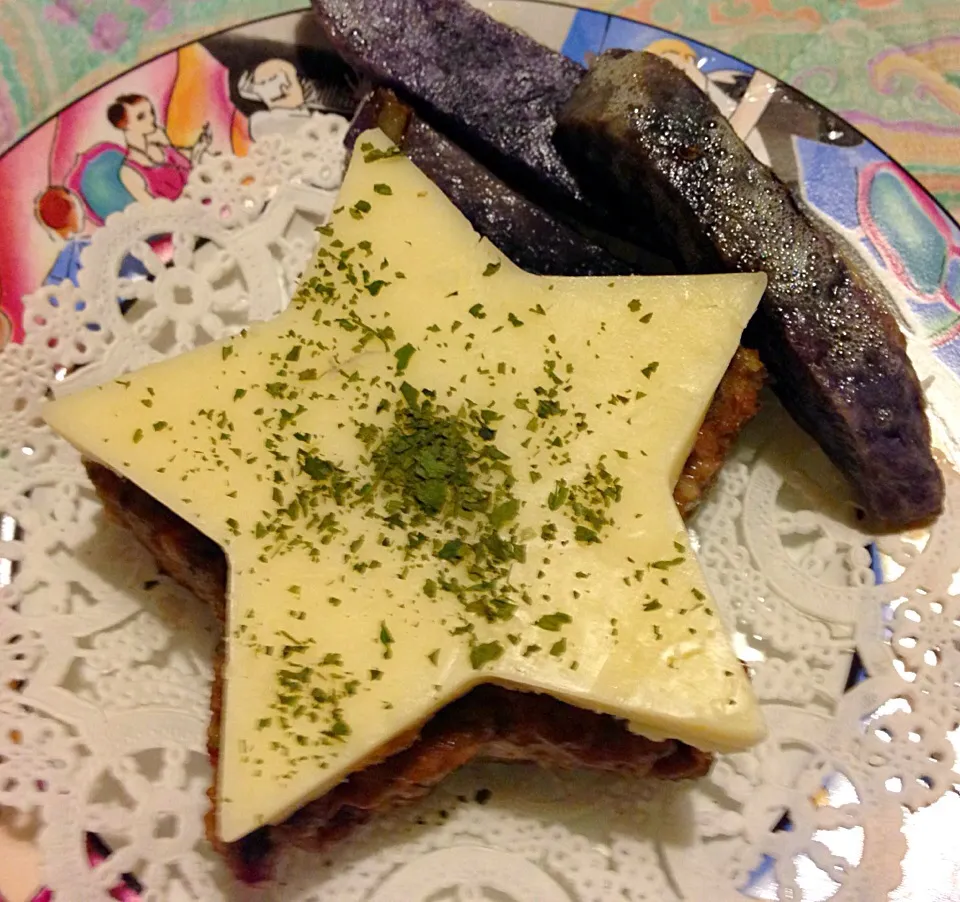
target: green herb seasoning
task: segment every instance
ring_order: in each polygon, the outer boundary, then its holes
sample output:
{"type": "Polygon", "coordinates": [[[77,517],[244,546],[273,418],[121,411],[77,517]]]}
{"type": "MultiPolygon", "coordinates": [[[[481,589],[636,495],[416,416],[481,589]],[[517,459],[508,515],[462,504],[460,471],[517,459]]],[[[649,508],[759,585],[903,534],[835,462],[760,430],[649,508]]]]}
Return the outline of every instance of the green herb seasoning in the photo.
{"type": "Polygon", "coordinates": [[[540,617],[534,624],[541,629],[554,632],[559,632],[563,626],[572,622],[572,617],[568,614],[564,612],[556,612],[556,613],[540,617]]]}
{"type": "Polygon", "coordinates": [[[416,350],[413,345],[408,343],[393,353],[397,361],[397,373],[400,374],[406,369],[412,357],[416,350]]]}
{"type": "Polygon", "coordinates": [[[502,645],[498,640],[473,646],[470,653],[470,659],[473,669],[480,669],[485,665],[494,662],[503,656],[504,650],[502,645]]]}
{"type": "Polygon", "coordinates": [[[384,659],[390,659],[393,655],[392,645],[394,644],[394,639],[389,629],[384,621],[381,621],[379,639],[384,648],[383,655],[384,659]]]}
{"type": "Polygon", "coordinates": [[[395,157],[402,156],[402,151],[397,146],[392,146],[384,150],[375,147],[370,142],[365,142],[360,149],[363,156],[364,162],[368,164],[395,157]]]}

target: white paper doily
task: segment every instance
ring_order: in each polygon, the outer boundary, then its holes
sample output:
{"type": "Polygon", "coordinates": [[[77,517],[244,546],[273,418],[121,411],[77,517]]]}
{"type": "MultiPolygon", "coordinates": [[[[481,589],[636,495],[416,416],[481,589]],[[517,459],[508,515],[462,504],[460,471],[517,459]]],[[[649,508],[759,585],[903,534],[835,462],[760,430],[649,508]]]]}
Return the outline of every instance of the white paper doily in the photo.
{"type": "Polygon", "coordinates": [[[44,289],[25,299],[25,341],[0,354],[0,803],[39,823],[45,880],[58,899],[95,902],[132,873],[145,900],[273,899],[288,902],[658,902],[742,899],[747,886],[753,897],[794,902],[877,902],[900,885],[904,819],[935,806],[956,783],[955,740],[960,702],[960,600],[954,596],[960,564],[960,480],[949,471],[947,512],[932,531],[878,541],[858,529],[843,485],[819,452],[769,398],[694,524],[702,561],[744,658],[751,663],[770,729],[770,740],[752,753],[723,757],[706,780],[683,786],[487,765],[466,767],[417,806],[383,818],[324,857],[291,853],[274,885],[256,891],[234,885],[202,836],[209,772],[204,743],[216,626],[203,607],[157,571],[152,560],[128,535],[106,521],[72,448],[52,435],[39,418],[43,399],[105,380],[279,313],[313,247],[313,229],[331,209],[343,164],[344,119],[315,117],[298,137],[260,141],[247,158],[209,158],[193,172],[184,198],[129,209],[109,219],[84,252],[79,284],[44,289]],[[143,262],[151,277],[132,281],[117,275],[128,253],[143,262]],[[86,835],[95,834],[113,851],[90,867],[86,835]],[[855,650],[868,675],[846,691],[855,650]],[[891,582],[876,584],[881,566],[891,582]]]}

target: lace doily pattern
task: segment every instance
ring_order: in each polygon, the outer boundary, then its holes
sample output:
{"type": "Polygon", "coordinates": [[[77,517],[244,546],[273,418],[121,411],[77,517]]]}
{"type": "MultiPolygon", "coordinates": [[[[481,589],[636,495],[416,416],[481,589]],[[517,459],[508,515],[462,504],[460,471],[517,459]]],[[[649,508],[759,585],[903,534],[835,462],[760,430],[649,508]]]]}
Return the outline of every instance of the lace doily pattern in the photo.
{"type": "Polygon", "coordinates": [[[284,899],[293,902],[575,902],[769,899],[786,900],[879,900],[900,884],[904,813],[930,805],[957,782],[953,734],[960,709],[960,607],[955,594],[959,567],[960,481],[947,466],[948,508],[942,520],[926,532],[877,540],[863,530],[835,472],[770,398],[693,525],[701,560],[764,706],[771,736],[758,750],[721,758],[709,778],[688,787],[488,765],[469,766],[412,809],[385,816],[326,856],[288,855],[275,885],[256,893],[234,885],[202,836],[209,773],[204,741],[216,627],[205,610],[157,571],[154,562],[129,536],[105,520],[73,449],[47,431],[40,416],[44,401],[226,335],[279,312],[312,249],[313,230],[330,212],[342,169],[344,120],[319,116],[298,138],[261,141],[246,160],[210,158],[195,170],[183,199],[134,208],[110,218],[85,251],[79,285],[42,289],[26,299],[26,340],[0,352],[0,801],[40,820],[45,880],[58,898],[96,900],[123,883],[144,900],[284,899]],[[136,280],[119,275],[131,255],[149,274],[136,280]],[[92,834],[108,848],[91,862],[86,839],[92,834]]]}

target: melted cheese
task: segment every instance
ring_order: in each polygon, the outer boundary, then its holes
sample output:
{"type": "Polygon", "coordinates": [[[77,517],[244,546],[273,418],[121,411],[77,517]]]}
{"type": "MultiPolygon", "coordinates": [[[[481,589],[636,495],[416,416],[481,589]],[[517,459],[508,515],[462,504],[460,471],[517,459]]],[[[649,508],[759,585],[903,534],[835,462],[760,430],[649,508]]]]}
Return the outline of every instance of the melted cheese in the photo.
{"type": "MultiPolygon", "coordinates": [[[[517,269],[475,233],[442,194],[404,157],[368,160],[358,152],[343,183],[343,206],[322,236],[320,255],[285,314],[229,342],[205,348],[54,403],[45,413],[50,424],[90,456],[126,476],[225,547],[229,558],[228,651],[219,779],[219,834],[228,843],[267,823],[281,821],[373,758],[385,746],[479,683],[490,681],[539,692],[624,719],[638,732],[716,750],[743,749],[764,735],[758,707],[714,607],[670,495],[705,411],[765,286],[763,276],[587,279],[536,278],[517,269]],[[488,505],[472,517],[450,507],[487,494],[488,505]],[[400,491],[398,472],[413,488],[400,491]],[[445,500],[442,517],[429,512],[445,500]]],[[[360,144],[388,148],[384,136],[370,132],[360,144]]]]}

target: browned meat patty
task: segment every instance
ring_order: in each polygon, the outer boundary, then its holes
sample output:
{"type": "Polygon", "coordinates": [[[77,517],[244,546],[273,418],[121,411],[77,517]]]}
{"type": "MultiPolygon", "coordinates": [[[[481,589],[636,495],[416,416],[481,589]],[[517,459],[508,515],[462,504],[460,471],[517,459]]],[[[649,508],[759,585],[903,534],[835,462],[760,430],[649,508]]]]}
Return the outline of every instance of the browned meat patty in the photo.
{"type": "MultiPolygon", "coordinates": [[[[698,778],[706,774],[712,762],[711,755],[674,740],[657,742],[630,733],[621,720],[576,708],[546,696],[532,695],[491,685],[479,687],[443,709],[416,734],[401,737],[385,752],[385,758],[348,778],[325,796],[305,806],[280,826],[262,828],[238,842],[225,846],[215,841],[215,786],[208,791],[212,804],[207,816],[207,831],[239,879],[252,884],[269,878],[276,852],[290,845],[309,851],[321,851],[370,820],[378,812],[411,803],[423,797],[453,771],[475,759],[534,763],[554,769],[588,769],[633,776],[674,780],[698,778]]],[[[209,751],[215,765],[218,752],[216,729],[221,683],[218,678],[214,689],[209,751]]]]}
{"type": "Polygon", "coordinates": [[[674,498],[682,516],[686,519],[694,512],[715,480],[741,430],[756,414],[759,408],[758,396],[766,377],[765,370],[756,352],[741,348],[737,352],[718,388],[674,491],[674,498]]]}
{"type": "MultiPolygon", "coordinates": [[[[582,768],[667,779],[695,778],[707,773],[711,756],[674,740],[655,742],[630,733],[623,722],[546,697],[484,685],[442,710],[418,732],[397,739],[383,754],[382,760],[355,774],[320,799],[304,807],[281,826],[262,828],[239,842],[221,848],[238,878],[252,883],[268,877],[275,850],[289,844],[317,850],[342,837],[380,811],[417,800],[449,774],[474,758],[535,763],[561,769],[582,768]]],[[[86,469],[109,515],[127,527],[154,555],[162,569],[212,607],[222,623],[226,615],[226,558],[221,548],[136,485],[97,463],[86,461],[86,469]]],[[[739,349],[720,384],[676,488],[675,499],[685,517],[695,509],[712,484],[739,431],[758,411],[758,395],[765,376],[755,351],[739,349]]],[[[219,753],[223,651],[217,655],[207,747],[215,768],[219,753]]],[[[215,842],[215,786],[209,790],[212,806],[207,823],[209,837],[215,842]]]]}

